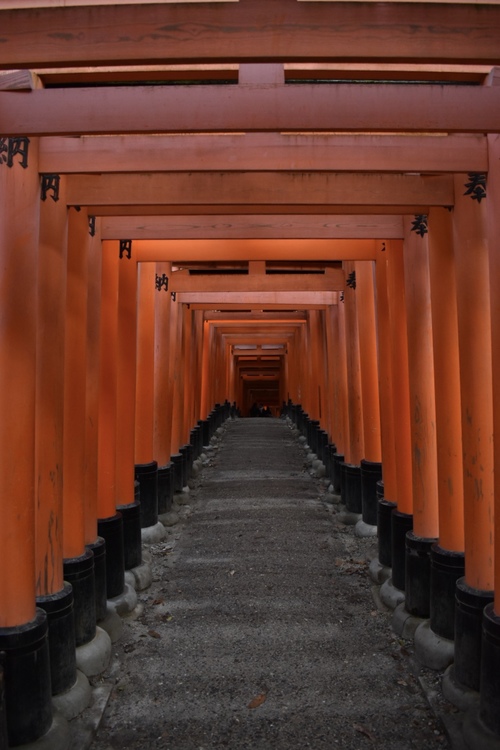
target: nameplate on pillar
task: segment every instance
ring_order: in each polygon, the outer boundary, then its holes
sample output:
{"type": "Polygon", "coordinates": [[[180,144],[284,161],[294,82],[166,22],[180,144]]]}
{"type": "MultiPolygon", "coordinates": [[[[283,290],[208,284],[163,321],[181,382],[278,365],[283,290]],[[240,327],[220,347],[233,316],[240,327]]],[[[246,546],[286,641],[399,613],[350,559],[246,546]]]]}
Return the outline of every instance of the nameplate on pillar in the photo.
{"type": "Polygon", "coordinates": [[[8,138],[2,137],[0,140],[0,165],[5,164],[7,167],[12,168],[14,164],[14,157],[19,156],[17,163],[23,168],[28,168],[28,150],[30,141],[28,137],[18,137],[8,138]]]}

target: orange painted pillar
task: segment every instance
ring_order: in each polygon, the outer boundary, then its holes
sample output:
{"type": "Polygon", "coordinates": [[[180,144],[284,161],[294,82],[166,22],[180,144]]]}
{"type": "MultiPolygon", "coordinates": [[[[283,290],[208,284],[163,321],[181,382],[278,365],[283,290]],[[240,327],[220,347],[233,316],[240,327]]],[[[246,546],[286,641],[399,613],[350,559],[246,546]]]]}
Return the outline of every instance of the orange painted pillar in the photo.
{"type": "Polygon", "coordinates": [[[68,216],[65,197],[65,179],[61,177],[59,185],[59,201],[42,200],[40,210],[40,235],[38,258],[38,291],[35,435],[36,562],[37,604],[48,614],[50,666],[52,693],[56,695],[71,690],[76,680],[75,631],[73,613],[73,590],[71,585],[63,580],[63,463],[64,369],[68,216]]]}
{"type": "Polygon", "coordinates": [[[109,447],[114,457],[114,464],[110,461],[108,495],[106,499],[106,516],[99,515],[98,530],[100,536],[106,541],[106,563],[107,599],[122,595],[125,587],[124,570],[140,564],[141,558],[138,517],[140,510],[135,500],[134,485],[134,428],[136,311],[137,263],[128,254],[120,251],[118,243],[114,242],[102,248],[106,256],[101,270],[106,273],[106,284],[103,280],[102,293],[107,296],[105,304],[109,317],[102,321],[109,326],[109,333],[101,342],[106,351],[101,351],[104,358],[102,373],[109,371],[114,389],[104,396],[103,406],[110,409],[109,413],[103,413],[104,419],[109,419],[108,429],[109,447]],[[114,339],[111,343],[108,338],[114,331],[114,339]],[[130,533],[130,526],[136,530],[130,533]]]}
{"type": "Polygon", "coordinates": [[[62,458],[63,454],[64,353],[66,299],[65,291],[66,282],[68,219],[64,196],[64,181],[60,188],[60,201],[47,200],[41,203],[38,260],[37,356],[36,363],[35,462],[36,531],[36,592],[43,608],[44,597],[60,593],[64,589],[63,568],[63,538],[62,534],[63,490],[62,458]]]}
{"type": "MultiPolygon", "coordinates": [[[[195,405],[194,418],[197,423],[201,418],[202,414],[201,409],[201,382],[202,360],[203,336],[203,310],[194,310],[195,342],[196,381],[194,407],[195,405]]],[[[238,401],[238,386],[236,380],[236,369],[234,360],[233,359],[234,381],[234,398],[238,401]]]]}
{"type": "MultiPolygon", "coordinates": [[[[364,455],[363,421],[359,341],[358,333],[356,289],[346,285],[344,296],[346,343],[347,381],[349,440],[346,444],[345,457],[343,471],[343,480],[342,493],[347,510],[356,514],[361,514],[362,508],[361,485],[361,473],[360,462],[364,455]]],[[[343,263],[346,281],[355,273],[355,265],[353,261],[343,263]]]]}
{"type": "Polygon", "coordinates": [[[203,337],[202,360],[201,389],[201,418],[206,420],[209,410],[209,386],[210,370],[209,372],[210,358],[211,330],[209,322],[204,319],[203,326],[203,337]]]}
{"type": "Polygon", "coordinates": [[[171,396],[173,401],[172,420],[172,442],[174,455],[178,455],[180,447],[183,445],[183,437],[182,433],[183,427],[182,421],[183,417],[182,390],[183,368],[183,314],[182,305],[178,300],[174,303],[176,308],[173,317],[174,327],[171,334],[174,354],[173,365],[173,373],[172,392],[171,396]]]}
{"type": "Polygon", "coordinates": [[[407,330],[403,249],[402,242],[398,240],[386,241],[387,263],[388,295],[391,341],[391,365],[393,392],[394,438],[396,456],[397,508],[392,513],[392,582],[397,589],[405,590],[405,553],[406,533],[412,529],[413,521],[413,503],[410,403],[407,330]]]}
{"type": "Polygon", "coordinates": [[[457,582],[456,595],[456,618],[454,674],[459,683],[475,690],[479,689],[480,671],[481,623],[483,607],[491,601],[494,584],[494,544],[492,521],[494,512],[493,399],[490,288],[486,201],[473,200],[470,195],[465,195],[470,178],[466,175],[455,175],[455,208],[453,214],[453,235],[456,272],[463,452],[465,555],[465,577],[457,582]],[[471,634],[471,620],[475,622],[475,629],[471,634]]]}
{"type": "MultiPolygon", "coordinates": [[[[154,418],[153,451],[158,464],[158,513],[160,517],[171,509],[173,493],[173,486],[172,467],[170,459],[171,453],[171,432],[170,428],[171,402],[169,388],[170,343],[170,310],[172,302],[170,291],[163,284],[155,295],[155,343],[154,366],[154,418]]],[[[164,262],[156,264],[156,275],[159,280],[170,279],[171,275],[171,263],[164,262]]]]}
{"type": "Polygon", "coordinates": [[[184,371],[182,381],[182,392],[181,402],[183,405],[183,410],[182,419],[183,423],[182,436],[183,445],[189,444],[189,431],[192,424],[193,400],[193,395],[194,387],[192,373],[193,375],[193,326],[192,313],[187,305],[182,305],[183,321],[183,361],[184,371]]]}
{"type": "MultiPolygon", "coordinates": [[[[482,632],[482,655],[480,685],[480,718],[489,732],[493,732],[497,739],[500,735],[498,674],[500,669],[500,650],[498,646],[500,630],[500,495],[498,489],[500,466],[500,450],[497,443],[494,453],[495,498],[494,507],[494,602],[489,603],[483,611],[482,632]]],[[[486,203],[490,277],[492,352],[493,384],[498,384],[500,375],[500,298],[499,225],[498,208],[500,197],[500,137],[496,134],[487,136],[488,145],[489,167],[487,183],[487,201],[480,200],[486,203]]],[[[493,433],[497,435],[500,428],[500,400],[498,388],[493,388],[493,433]]],[[[492,70],[493,83],[498,79],[498,67],[492,70]]]]}
{"type": "Polygon", "coordinates": [[[405,293],[407,314],[412,466],[413,510],[413,530],[406,534],[406,567],[405,608],[410,614],[424,618],[430,617],[430,551],[439,533],[435,394],[431,302],[429,268],[429,247],[426,233],[421,234],[414,230],[415,218],[407,215],[404,219],[404,257],[405,293]]]}
{"type": "Polygon", "coordinates": [[[85,509],[85,535],[86,545],[98,544],[97,533],[98,505],[98,441],[100,373],[100,321],[101,299],[102,259],[102,245],[100,228],[101,222],[100,217],[94,217],[90,222],[89,228],[88,257],[87,314],[87,377],[85,471],[84,481],[85,509]]]}
{"type": "Polygon", "coordinates": [[[116,447],[117,401],[116,393],[118,372],[118,300],[119,262],[129,262],[127,258],[119,259],[118,242],[103,241],[102,248],[101,313],[100,317],[99,392],[98,451],[98,461],[97,484],[98,488],[97,505],[98,517],[107,518],[113,516],[116,508],[116,447]]]}
{"type": "Polygon", "coordinates": [[[89,642],[95,637],[96,613],[94,562],[94,552],[86,546],[85,531],[86,527],[85,516],[86,505],[84,500],[85,480],[86,399],[87,345],[87,294],[88,268],[87,253],[89,241],[88,219],[85,212],[70,208],[68,218],[68,238],[64,382],[63,521],[64,577],[72,584],[74,592],[75,634],[77,647],[89,642]]]}
{"type": "Polygon", "coordinates": [[[345,301],[340,301],[337,307],[337,348],[338,354],[336,360],[336,410],[339,414],[338,431],[336,435],[337,453],[335,461],[338,470],[334,475],[334,491],[341,495],[342,473],[342,465],[349,450],[350,432],[350,427],[348,415],[348,377],[347,362],[346,329],[345,301]]]}
{"type": "MultiPolygon", "coordinates": [[[[457,306],[451,215],[447,209],[432,208],[429,215],[429,267],[432,315],[437,449],[439,536],[439,542],[431,547],[431,569],[430,628],[438,637],[453,640],[455,615],[455,581],[464,574],[464,522],[462,442],[457,306]]],[[[444,661],[443,666],[449,664],[450,654],[444,661]]],[[[422,662],[427,663],[424,648],[422,662]]]]}
{"type": "Polygon", "coordinates": [[[361,261],[355,263],[357,313],[360,360],[361,387],[363,410],[363,433],[364,455],[360,462],[361,472],[362,519],[355,531],[360,535],[376,535],[378,502],[377,495],[377,484],[382,476],[379,388],[375,316],[375,270],[373,261],[361,261]]]}
{"type": "Polygon", "coordinates": [[[394,426],[391,332],[388,293],[388,255],[385,241],[378,245],[375,267],[376,285],[376,309],[379,383],[380,417],[381,447],[383,467],[383,483],[378,485],[379,493],[377,524],[378,538],[378,559],[380,566],[392,568],[392,510],[396,508],[397,488],[396,460],[394,426]]]}
{"type": "Polygon", "coordinates": [[[140,486],[141,516],[141,527],[153,529],[158,523],[158,464],[154,457],[154,425],[155,421],[154,410],[155,342],[154,338],[155,322],[156,268],[156,264],[152,262],[140,262],[138,268],[137,344],[136,380],[135,423],[135,476],[140,486]]]}
{"type": "Polygon", "coordinates": [[[0,276],[0,375],[1,440],[0,451],[4,498],[0,506],[0,538],[3,560],[0,575],[0,650],[5,652],[6,670],[6,707],[9,744],[14,745],[32,742],[49,730],[52,719],[50,676],[46,613],[35,607],[35,453],[36,331],[37,302],[36,278],[40,200],[40,184],[38,172],[38,140],[24,141],[26,159],[16,152],[17,140],[1,138],[0,143],[0,194],[2,209],[0,224],[0,252],[2,272],[0,276]],[[17,665],[21,658],[32,674],[30,690],[23,683],[26,673],[19,679],[17,665]],[[33,286],[26,295],[20,287],[27,279],[33,286]]]}

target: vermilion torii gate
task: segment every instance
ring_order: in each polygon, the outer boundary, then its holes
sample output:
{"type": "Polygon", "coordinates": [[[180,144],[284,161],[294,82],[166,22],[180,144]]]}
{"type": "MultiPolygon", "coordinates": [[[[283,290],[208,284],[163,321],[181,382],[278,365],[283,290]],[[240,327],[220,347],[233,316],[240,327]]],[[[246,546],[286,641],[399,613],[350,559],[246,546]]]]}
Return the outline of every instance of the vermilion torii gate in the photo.
{"type": "MultiPolygon", "coordinates": [[[[144,518],[149,481],[163,483],[216,403],[243,399],[247,381],[276,381],[278,397],[318,422],[344,461],[343,495],[351,510],[359,510],[361,467],[383,467],[384,498],[380,503],[381,568],[393,568],[382,594],[395,607],[394,629],[413,634],[421,661],[440,668],[455,660],[443,686],[449,698],[463,704],[480,694],[480,712],[468,714],[464,737],[471,748],[498,741],[500,554],[495,553],[495,475],[500,473],[493,435],[499,430],[500,278],[498,209],[500,202],[500,91],[495,66],[500,64],[500,9],[497,3],[310,2],[290,0],[197,3],[7,0],[0,3],[0,74],[1,440],[4,498],[1,506],[0,651],[5,652],[6,718],[0,729],[13,747],[50,737],[51,747],[68,747],[68,727],[52,712],[52,700],[65,711],[63,695],[78,692],[88,701],[86,677],[102,670],[111,651],[106,599],[132,607],[135,600],[125,570],[141,585],[140,535],[159,527],[157,507],[144,518]],[[134,476],[141,477],[141,506],[136,502],[134,476]]],[[[364,527],[376,526],[362,510],[364,527]]]]}

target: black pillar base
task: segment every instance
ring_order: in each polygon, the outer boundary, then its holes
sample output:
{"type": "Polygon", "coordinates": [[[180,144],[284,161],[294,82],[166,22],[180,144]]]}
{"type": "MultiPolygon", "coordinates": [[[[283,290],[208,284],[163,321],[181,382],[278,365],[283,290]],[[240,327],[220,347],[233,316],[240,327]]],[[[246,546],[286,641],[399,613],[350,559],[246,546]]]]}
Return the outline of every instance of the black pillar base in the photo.
{"type": "Polygon", "coordinates": [[[342,494],[342,468],[344,461],[344,455],[336,452],[333,456],[332,473],[332,482],[335,495],[336,494],[342,494]]]}
{"type": "Polygon", "coordinates": [[[389,500],[384,497],[384,484],[380,480],[377,484],[378,501],[377,522],[378,546],[378,558],[381,565],[392,568],[392,513],[397,507],[396,503],[389,500]]]}
{"type": "Polygon", "coordinates": [[[96,627],[95,587],[94,574],[94,559],[92,550],[87,548],[83,555],[75,558],[68,558],[64,560],[64,579],[73,586],[74,605],[75,639],[76,648],[89,642],[95,637],[96,627]]]}
{"type": "Polygon", "coordinates": [[[9,748],[36,741],[48,731],[52,723],[52,706],[47,614],[42,609],[37,608],[34,620],[19,626],[0,628],[0,652],[4,652],[4,663],[7,729],[9,748]]]}
{"type": "Polygon", "coordinates": [[[493,602],[493,592],[475,589],[467,584],[464,578],[459,578],[456,583],[455,598],[455,651],[454,674],[457,681],[462,685],[479,692],[480,686],[482,639],[482,629],[483,611],[486,605],[493,602]]]}
{"type": "Polygon", "coordinates": [[[430,562],[431,562],[430,577],[430,625],[432,630],[436,635],[454,641],[455,629],[455,593],[457,580],[464,576],[464,553],[451,551],[441,548],[438,544],[434,544],[431,549],[430,562]]]}
{"type": "Polygon", "coordinates": [[[0,654],[0,748],[8,748],[7,727],[6,705],[5,700],[5,655],[3,651],[0,654]]]}
{"type": "Polygon", "coordinates": [[[148,463],[135,465],[135,480],[139,482],[140,490],[140,499],[141,527],[144,528],[156,525],[158,521],[158,466],[156,461],[152,461],[148,463]]]}
{"type": "Polygon", "coordinates": [[[125,568],[124,563],[123,521],[121,513],[117,512],[114,516],[103,519],[98,519],[98,532],[101,537],[105,539],[106,545],[106,590],[108,599],[121,595],[125,589],[124,572],[125,568]]]}
{"type": "Polygon", "coordinates": [[[377,522],[378,499],[377,494],[377,483],[382,479],[382,464],[379,462],[374,462],[362,459],[360,463],[361,479],[362,515],[363,522],[369,525],[376,526],[377,522]]]}
{"type": "Polygon", "coordinates": [[[405,592],[405,608],[408,613],[419,618],[429,619],[430,614],[430,557],[431,547],[436,543],[436,539],[417,537],[412,530],[406,533],[406,569],[405,592]]]}
{"type": "Polygon", "coordinates": [[[361,466],[345,463],[343,465],[343,479],[342,498],[347,510],[352,513],[361,514],[362,510],[361,483],[361,466]]]}
{"type": "Polygon", "coordinates": [[[123,526],[124,566],[125,570],[131,570],[132,568],[139,567],[142,563],[142,546],[141,531],[140,502],[136,501],[127,505],[121,505],[116,508],[122,514],[123,526]]]}
{"type": "Polygon", "coordinates": [[[396,509],[392,511],[392,531],[391,535],[392,543],[392,582],[395,587],[401,591],[405,591],[406,579],[405,571],[406,567],[406,534],[413,529],[413,515],[402,513],[396,509]]]}
{"type": "Polygon", "coordinates": [[[73,606],[73,591],[71,586],[67,581],[59,592],[38,597],[36,601],[38,607],[44,610],[47,615],[50,664],[51,686],[52,695],[56,695],[68,691],[74,684],[76,680],[76,667],[75,634],[73,606]]]}
{"type": "Polygon", "coordinates": [[[497,735],[500,743],[500,713],[499,709],[500,701],[500,618],[494,611],[492,602],[484,607],[483,616],[482,646],[480,683],[480,717],[488,729],[497,735]]]}
{"type": "Polygon", "coordinates": [[[171,461],[173,466],[174,482],[174,492],[178,493],[182,492],[183,486],[183,456],[180,452],[171,456],[171,461]]]}
{"type": "Polygon", "coordinates": [[[179,451],[183,457],[183,487],[187,485],[191,472],[190,462],[191,450],[191,446],[186,444],[180,447],[179,451]]]}
{"type": "Polygon", "coordinates": [[[169,512],[172,508],[172,499],[174,494],[172,462],[158,467],[158,515],[160,516],[169,512]]]}
{"type": "Polygon", "coordinates": [[[98,622],[104,619],[107,613],[107,592],[106,569],[106,542],[102,536],[98,536],[94,542],[86,546],[92,551],[94,559],[94,583],[96,610],[96,621],[98,622]]]}

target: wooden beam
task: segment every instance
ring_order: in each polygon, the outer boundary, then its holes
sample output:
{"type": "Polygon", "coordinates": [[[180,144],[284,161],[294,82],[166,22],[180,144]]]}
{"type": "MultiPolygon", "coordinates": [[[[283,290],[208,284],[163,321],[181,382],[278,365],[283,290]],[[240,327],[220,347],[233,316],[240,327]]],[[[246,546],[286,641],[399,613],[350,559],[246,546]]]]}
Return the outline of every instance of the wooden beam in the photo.
{"type": "Polygon", "coordinates": [[[213,216],[196,215],[191,217],[167,216],[157,217],[139,216],[103,217],[101,221],[101,239],[162,240],[196,240],[189,245],[196,248],[200,239],[286,239],[370,239],[374,238],[389,239],[403,239],[403,224],[401,215],[359,215],[353,216],[312,214],[283,216],[278,214],[265,216],[245,215],[227,215],[221,214],[213,216]]]}
{"type": "Polygon", "coordinates": [[[195,215],[211,216],[220,214],[222,209],[227,216],[238,215],[256,215],[265,216],[274,214],[282,216],[308,216],[313,210],[316,215],[324,215],[339,214],[352,216],[359,215],[367,215],[374,216],[390,214],[399,216],[420,213],[428,213],[430,208],[428,203],[399,204],[395,203],[384,205],[366,204],[362,206],[353,204],[335,204],[317,203],[313,206],[300,203],[286,203],[276,204],[268,203],[230,204],[218,205],[211,203],[207,203],[200,205],[162,203],[152,204],[128,204],[124,205],[112,202],[105,204],[87,204],[89,216],[104,217],[124,217],[133,215],[150,216],[182,216],[189,217],[195,215]]]}
{"type": "Polygon", "coordinates": [[[232,260],[247,261],[266,261],[279,260],[290,261],[315,260],[322,261],[345,260],[374,260],[380,247],[380,241],[370,240],[318,240],[280,239],[237,240],[222,239],[218,240],[169,240],[153,241],[143,240],[133,241],[132,250],[134,259],[141,262],[156,261],[170,261],[179,264],[197,261],[228,261],[232,260]]]}
{"type": "Polygon", "coordinates": [[[39,149],[39,171],[43,173],[102,173],[111,172],[202,171],[219,170],[223,164],[225,171],[297,170],[384,172],[486,172],[488,168],[486,137],[482,135],[413,136],[375,135],[292,134],[270,133],[248,133],[244,134],[194,135],[154,135],[58,137],[41,138],[39,149]]]}
{"type": "MultiPolygon", "coordinates": [[[[177,298],[182,302],[187,302],[192,310],[203,310],[206,314],[213,313],[226,312],[256,315],[267,315],[268,313],[297,311],[299,310],[306,311],[310,309],[324,309],[330,304],[337,304],[337,297],[334,301],[324,302],[318,302],[314,303],[311,301],[312,297],[306,302],[298,300],[297,294],[293,296],[293,301],[285,302],[274,302],[266,301],[264,305],[262,301],[256,302],[249,301],[245,295],[245,302],[221,302],[220,300],[216,303],[209,301],[189,301],[184,293],[177,298]],[[261,312],[264,307],[265,312],[261,312]]],[[[193,295],[190,295],[190,299],[193,300],[193,295]]]]}
{"type": "Polygon", "coordinates": [[[286,131],[323,131],[436,133],[473,133],[500,132],[500,91],[498,87],[479,86],[380,84],[344,84],[163,86],[41,89],[25,92],[0,91],[0,132],[5,136],[90,135],[149,133],[286,131]]]}
{"type": "Polygon", "coordinates": [[[220,310],[234,309],[238,310],[247,309],[265,310],[279,306],[283,309],[297,310],[302,309],[313,309],[338,303],[338,293],[333,291],[319,291],[311,292],[307,291],[293,292],[274,291],[268,292],[231,292],[182,292],[175,297],[177,302],[191,305],[195,309],[220,310]]]}
{"type": "Polygon", "coordinates": [[[222,172],[130,174],[127,180],[118,174],[98,175],[70,175],[67,181],[67,203],[74,206],[120,205],[161,204],[198,206],[207,205],[280,205],[351,205],[366,206],[425,205],[452,206],[454,201],[452,176],[393,175],[307,172],[262,172],[230,173],[222,172]]]}
{"type": "Polygon", "coordinates": [[[262,292],[292,292],[341,291],[345,288],[344,274],[342,270],[333,269],[327,274],[290,274],[256,275],[252,274],[244,275],[184,275],[173,273],[169,281],[169,291],[178,293],[182,292],[231,293],[262,292]]]}
{"type": "Polygon", "coordinates": [[[278,322],[294,322],[306,321],[306,316],[304,312],[284,312],[278,311],[271,313],[254,313],[250,316],[246,313],[228,311],[224,312],[207,311],[203,319],[215,323],[247,322],[250,324],[257,322],[271,323],[278,322]]]}
{"type": "Polygon", "coordinates": [[[9,10],[1,12],[0,68],[34,68],[48,66],[86,66],[100,64],[144,64],[156,62],[291,61],[322,61],[457,62],[500,64],[500,8],[496,5],[466,5],[417,3],[341,2],[293,2],[286,0],[241,0],[237,3],[122,5],[9,10]]]}

